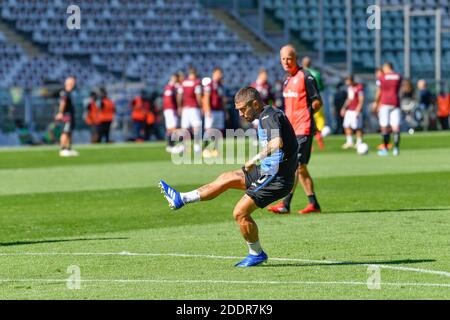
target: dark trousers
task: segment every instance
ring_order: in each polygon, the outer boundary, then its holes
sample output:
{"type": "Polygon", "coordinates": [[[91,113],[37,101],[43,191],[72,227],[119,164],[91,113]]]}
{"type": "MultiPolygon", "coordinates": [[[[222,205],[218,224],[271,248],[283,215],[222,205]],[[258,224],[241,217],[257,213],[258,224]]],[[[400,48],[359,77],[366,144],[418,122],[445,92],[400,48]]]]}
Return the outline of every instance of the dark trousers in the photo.
{"type": "Polygon", "coordinates": [[[336,123],[335,134],[340,134],[344,133],[343,124],[343,119],[344,119],[340,114],[340,109],[336,108],[335,111],[335,119],[336,123]]]}
{"type": "Polygon", "coordinates": [[[449,118],[448,116],[446,117],[439,117],[439,121],[443,130],[449,130],[449,118]]]}
{"type": "Polygon", "coordinates": [[[109,143],[109,137],[111,122],[101,122],[98,127],[98,142],[102,142],[104,137],[106,143],[109,143]]]}
{"type": "Polygon", "coordinates": [[[144,139],[146,134],[146,122],[144,121],[134,121],[135,131],[135,139],[144,139]]]}

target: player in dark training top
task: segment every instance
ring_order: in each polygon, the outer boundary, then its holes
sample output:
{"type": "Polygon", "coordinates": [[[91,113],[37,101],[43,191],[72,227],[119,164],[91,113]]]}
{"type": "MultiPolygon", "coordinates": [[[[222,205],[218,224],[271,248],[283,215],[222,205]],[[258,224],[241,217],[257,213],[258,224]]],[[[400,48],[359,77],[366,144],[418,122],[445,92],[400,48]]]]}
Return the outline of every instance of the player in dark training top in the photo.
{"type": "Polygon", "coordinates": [[[60,94],[60,98],[59,109],[57,114],[54,119],[62,124],[62,132],[60,138],[60,150],[59,155],[62,157],[67,157],[78,156],[79,154],[78,152],[72,149],[72,133],[74,129],[75,125],[75,110],[72,99],[72,93],[75,88],[76,84],[76,79],[73,77],[68,77],[65,81],[64,86],[64,90],[62,90],[60,94]]]}
{"type": "Polygon", "coordinates": [[[229,189],[236,189],[245,190],[246,194],[241,198],[234,208],[233,215],[240,228],[241,234],[248,244],[249,254],[245,259],[235,265],[239,267],[245,267],[254,266],[264,262],[268,259],[266,253],[262,250],[258,235],[258,227],[250,214],[258,208],[264,208],[269,204],[288,195],[294,185],[296,172],[298,165],[298,145],[294,130],[289,121],[282,111],[269,106],[265,106],[261,97],[257,90],[251,87],[247,87],[240,90],[235,97],[235,107],[246,121],[251,122],[259,118],[258,134],[262,151],[246,163],[242,169],[221,174],[216,180],[193,191],[185,193],[180,193],[161,180],[160,187],[171,208],[175,210],[193,202],[212,200],[229,189]]]}

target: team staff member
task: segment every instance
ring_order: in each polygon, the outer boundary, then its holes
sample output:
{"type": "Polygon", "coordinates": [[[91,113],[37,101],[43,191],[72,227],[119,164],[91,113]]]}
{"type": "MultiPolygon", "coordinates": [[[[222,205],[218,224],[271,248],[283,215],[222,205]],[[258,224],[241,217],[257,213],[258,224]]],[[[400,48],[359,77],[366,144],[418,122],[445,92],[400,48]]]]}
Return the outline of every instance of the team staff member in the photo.
{"type": "Polygon", "coordinates": [[[149,111],[150,113],[148,102],[144,100],[145,92],[146,91],[142,91],[141,94],[133,99],[130,105],[131,111],[131,117],[133,121],[135,128],[135,142],[143,142],[145,137],[146,126],[146,122],[149,111]]]}
{"type": "Polygon", "coordinates": [[[378,151],[378,155],[383,156],[388,156],[388,147],[390,140],[390,129],[392,130],[394,139],[393,155],[398,157],[399,153],[400,133],[401,115],[399,91],[402,82],[402,78],[400,74],[396,72],[394,72],[392,64],[387,62],[383,66],[383,72],[379,77],[377,81],[378,88],[376,92],[376,100],[374,104],[374,111],[378,113],[379,121],[384,147],[378,151]]]}
{"type": "Polygon", "coordinates": [[[306,208],[297,213],[304,214],[315,212],[322,212],[314,191],[314,184],[307,168],[311,153],[312,141],[315,130],[315,126],[313,114],[319,110],[322,106],[322,102],[315,78],[306,70],[297,65],[297,54],[294,47],[290,45],[286,45],[280,51],[280,58],[283,69],[288,73],[288,77],[285,83],[283,94],[285,101],[285,109],[286,115],[293,127],[299,144],[297,178],[294,187],[286,198],[278,204],[269,208],[269,211],[276,213],[290,213],[290,204],[298,182],[299,180],[308,198],[309,203],[306,208]]]}
{"type": "Polygon", "coordinates": [[[87,106],[86,107],[86,112],[87,114],[85,120],[86,124],[90,127],[91,139],[91,143],[96,143],[98,140],[98,136],[99,114],[99,109],[97,103],[97,93],[93,91],[90,94],[89,102],[87,106]]]}
{"type": "Polygon", "coordinates": [[[442,90],[437,98],[437,116],[441,125],[443,131],[444,130],[448,130],[449,128],[450,105],[450,93],[446,93],[442,90]]]}
{"type": "Polygon", "coordinates": [[[205,120],[204,124],[206,141],[203,156],[207,158],[219,156],[218,145],[218,141],[214,139],[214,148],[210,150],[206,148],[210,138],[208,130],[213,129],[221,130],[223,134],[225,127],[225,116],[224,107],[225,103],[224,88],[222,84],[223,74],[222,69],[217,67],[213,71],[212,78],[204,78],[203,89],[204,94],[203,97],[203,108],[205,120]]]}
{"type": "Polygon", "coordinates": [[[74,129],[75,125],[75,110],[72,99],[72,93],[76,85],[76,79],[73,77],[68,77],[65,81],[64,86],[64,90],[60,92],[60,97],[59,110],[56,116],[55,115],[55,120],[63,123],[63,127],[62,132],[60,138],[60,150],[59,155],[62,157],[78,156],[79,155],[78,151],[72,150],[72,133],[74,129]]]}
{"type": "Polygon", "coordinates": [[[100,111],[99,138],[98,142],[102,142],[104,137],[106,143],[111,142],[109,137],[111,124],[114,118],[115,112],[115,106],[113,101],[109,99],[107,95],[107,91],[102,87],[100,90],[100,96],[101,100],[100,105],[100,111]]]}
{"type": "Polygon", "coordinates": [[[235,206],[233,215],[240,228],[241,234],[247,243],[249,250],[249,255],[235,266],[239,267],[251,267],[265,262],[268,258],[266,254],[262,249],[259,239],[257,225],[251,216],[252,212],[258,208],[263,208],[269,204],[287,195],[294,185],[295,174],[298,164],[297,156],[298,146],[293,128],[283,112],[270,106],[265,106],[257,90],[251,87],[247,87],[238,91],[235,97],[235,106],[239,113],[246,121],[251,122],[256,118],[260,118],[259,131],[260,144],[266,147],[252,159],[248,161],[242,169],[225,173],[219,176],[216,180],[193,191],[181,194],[161,180],[160,184],[161,190],[173,210],[179,209],[185,205],[194,202],[211,200],[230,189],[246,190],[246,193],[235,206]],[[255,164],[261,160],[261,165],[255,164]]]}

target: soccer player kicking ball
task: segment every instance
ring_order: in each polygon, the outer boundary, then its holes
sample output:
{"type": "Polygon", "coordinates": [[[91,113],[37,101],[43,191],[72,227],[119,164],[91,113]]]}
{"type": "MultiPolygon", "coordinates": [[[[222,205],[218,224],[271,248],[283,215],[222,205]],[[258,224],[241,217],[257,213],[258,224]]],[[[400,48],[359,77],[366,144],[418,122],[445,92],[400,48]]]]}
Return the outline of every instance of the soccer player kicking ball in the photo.
{"type": "Polygon", "coordinates": [[[269,204],[287,195],[294,185],[296,168],[299,166],[297,157],[298,145],[293,128],[283,112],[270,106],[265,106],[260,95],[257,90],[251,87],[244,87],[235,96],[235,105],[241,117],[250,122],[259,119],[258,134],[260,145],[264,149],[252,159],[248,161],[242,169],[221,174],[216,180],[193,191],[185,193],[180,193],[161,180],[159,184],[162,192],[172,209],[177,210],[190,203],[212,200],[229,189],[235,189],[246,190],[246,194],[241,198],[234,208],[233,215],[240,228],[240,232],[247,243],[249,248],[249,255],[235,266],[239,267],[246,267],[255,266],[267,261],[268,257],[261,247],[258,235],[258,227],[250,214],[258,208],[264,208],[269,204]]]}

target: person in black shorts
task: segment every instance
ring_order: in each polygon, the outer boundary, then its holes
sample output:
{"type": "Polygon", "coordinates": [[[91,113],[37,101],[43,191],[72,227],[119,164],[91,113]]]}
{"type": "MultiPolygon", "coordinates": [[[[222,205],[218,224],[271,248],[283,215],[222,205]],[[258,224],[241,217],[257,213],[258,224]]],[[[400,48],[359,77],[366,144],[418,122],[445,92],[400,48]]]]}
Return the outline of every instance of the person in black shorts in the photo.
{"type": "Polygon", "coordinates": [[[56,116],[55,115],[55,120],[61,123],[62,127],[62,132],[60,138],[60,150],[59,155],[62,157],[79,156],[78,152],[72,149],[72,133],[74,129],[75,125],[75,110],[74,105],[72,99],[72,93],[75,88],[76,84],[76,79],[73,77],[68,77],[65,81],[64,86],[64,90],[61,91],[60,96],[59,110],[56,116]]]}
{"type": "Polygon", "coordinates": [[[296,172],[298,165],[298,145],[294,131],[289,121],[283,112],[270,106],[265,106],[261,97],[257,90],[251,87],[244,87],[235,96],[235,106],[241,116],[250,123],[259,118],[258,135],[262,151],[246,163],[242,169],[221,174],[216,180],[193,191],[185,193],[180,193],[161,180],[160,187],[163,194],[168,201],[171,208],[175,210],[180,208],[189,203],[212,200],[229,189],[235,189],[246,190],[246,193],[235,206],[233,215],[239,226],[242,235],[249,247],[249,255],[235,266],[242,267],[253,266],[265,262],[268,258],[262,249],[259,241],[257,225],[250,214],[258,208],[263,208],[271,203],[288,195],[294,185],[296,172]]]}

